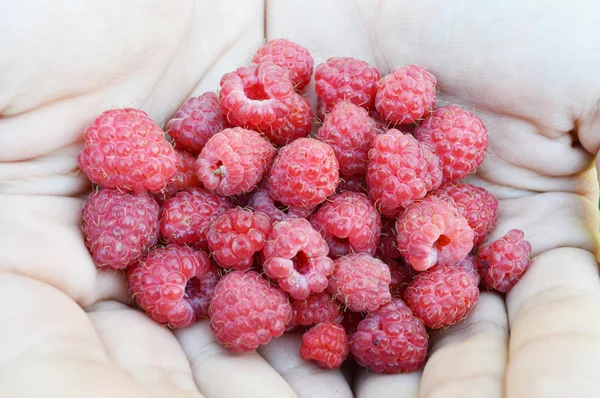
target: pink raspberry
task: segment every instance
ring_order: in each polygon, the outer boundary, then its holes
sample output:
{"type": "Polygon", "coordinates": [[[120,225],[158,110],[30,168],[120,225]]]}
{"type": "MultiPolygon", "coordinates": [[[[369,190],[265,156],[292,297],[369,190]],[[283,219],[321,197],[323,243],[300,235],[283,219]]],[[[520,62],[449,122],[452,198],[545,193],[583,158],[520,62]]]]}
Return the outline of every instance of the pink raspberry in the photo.
{"type": "Polygon", "coordinates": [[[239,208],[234,208],[227,210],[216,218],[210,227],[207,234],[208,248],[215,261],[223,268],[243,271],[251,268],[254,262],[254,254],[263,249],[271,225],[269,216],[265,213],[259,212],[254,213],[250,211],[239,208]]]}
{"type": "Polygon", "coordinates": [[[341,325],[334,323],[320,323],[304,333],[300,350],[300,356],[306,360],[313,360],[321,367],[327,369],[335,369],[340,368],[349,351],[348,340],[345,330],[341,325]]]}
{"type": "Polygon", "coordinates": [[[358,176],[346,176],[340,177],[340,182],[336,190],[336,193],[340,193],[348,191],[351,192],[361,193],[366,195],[368,192],[366,183],[365,176],[358,176]]]}
{"type": "Polygon", "coordinates": [[[304,219],[296,218],[274,223],[262,252],[263,269],[267,276],[278,283],[283,291],[289,293],[293,299],[306,299],[311,293],[319,293],[325,290],[328,283],[327,279],[333,271],[333,262],[328,256],[328,246],[319,233],[313,229],[309,222],[304,219]]]}
{"type": "Polygon", "coordinates": [[[436,102],[436,90],[437,80],[430,72],[416,65],[408,65],[406,66],[393,69],[391,73],[381,79],[378,83],[378,89],[375,101],[376,108],[380,115],[389,122],[403,124],[413,124],[429,114],[434,107],[436,102]]]}
{"type": "Polygon", "coordinates": [[[269,215],[271,222],[282,221],[288,218],[306,218],[311,213],[304,208],[293,208],[287,207],[278,202],[273,201],[269,194],[269,191],[265,189],[258,189],[251,197],[248,202],[248,206],[254,210],[262,212],[269,215]]]}
{"type": "Polygon", "coordinates": [[[92,192],[85,204],[82,211],[82,227],[86,243],[94,261],[97,266],[105,266],[117,269],[125,268],[136,262],[151,248],[156,244],[159,236],[159,223],[158,218],[160,209],[156,201],[147,194],[132,195],[115,190],[106,189],[92,192]]]}
{"type": "Polygon", "coordinates": [[[337,323],[341,323],[343,319],[343,314],[340,302],[334,298],[331,293],[324,291],[324,292],[312,294],[303,300],[294,300],[292,303],[292,317],[287,329],[290,329],[298,325],[305,326],[309,326],[314,324],[330,322],[337,323]]]}
{"type": "Polygon", "coordinates": [[[163,204],[165,200],[174,196],[177,192],[182,191],[189,187],[196,187],[200,186],[200,182],[196,173],[195,168],[196,156],[184,151],[178,151],[179,161],[177,167],[177,172],[173,178],[169,181],[163,190],[153,195],[159,204],[163,204]]]}
{"type": "Polygon", "coordinates": [[[340,174],[349,176],[354,175],[363,175],[367,172],[368,158],[368,151],[372,146],[372,142],[377,133],[374,122],[368,115],[367,111],[351,103],[345,102],[339,102],[334,107],[332,111],[326,116],[322,126],[316,133],[317,138],[327,143],[333,148],[340,167],[340,174]]]}
{"type": "Polygon", "coordinates": [[[439,159],[434,155],[429,147],[420,143],[410,135],[406,135],[395,129],[391,129],[387,133],[378,135],[373,142],[373,147],[369,152],[369,164],[366,178],[369,191],[369,197],[384,216],[393,217],[404,207],[409,206],[413,201],[424,198],[428,191],[438,187],[442,179],[442,172],[440,166],[439,159]]]}
{"type": "Polygon", "coordinates": [[[397,233],[395,229],[395,220],[386,217],[382,217],[382,225],[380,239],[380,243],[377,252],[380,258],[384,258],[395,259],[401,258],[402,256],[398,249],[397,242],[397,233]]]}
{"type": "Polygon", "coordinates": [[[349,341],[351,351],[358,364],[369,368],[378,373],[389,373],[393,374],[416,371],[422,367],[426,359],[428,342],[428,337],[425,326],[421,320],[414,316],[409,307],[400,299],[395,299],[367,316],[358,326],[358,330],[350,336],[349,341]]]}
{"type": "Polygon", "coordinates": [[[224,130],[216,134],[209,140],[196,161],[196,169],[198,177],[206,189],[222,196],[236,195],[252,191],[267,172],[276,151],[274,147],[257,133],[253,131],[244,129],[238,127],[224,130]]]}
{"type": "Polygon", "coordinates": [[[176,147],[182,150],[188,151],[196,155],[198,155],[208,140],[217,133],[226,128],[228,124],[220,109],[217,95],[213,92],[207,92],[199,96],[190,98],[184,102],[167,125],[167,131],[176,143],[176,147]]]}
{"type": "Polygon", "coordinates": [[[271,62],[277,65],[286,71],[294,87],[299,91],[309,84],[313,72],[314,60],[307,49],[288,39],[281,38],[271,40],[258,50],[253,59],[253,63],[258,64],[265,62],[271,62]]]}
{"type": "Polygon", "coordinates": [[[339,183],[339,164],[331,147],[323,142],[310,138],[301,138],[281,148],[273,163],[269,180],[270,194],[273,199],[280,202],[286,206],[312,209],[322,202],[329,196],[333,194],[339,183]]]}
{"type": "Polygon", "coordinates": [[[254,350],[260,345],[266,344],[273,338],[281,336],[285,330],[285,326],[290,320],[292,313],[292,308],[285,293],[273,286],[256,272],[252,271],[245,272],[233,271],[221,279],[215,290],[209,307],[210,327],[222,345],[235,352],[249,352],[254,350]]]}
{"type": "Polygon", "coordinates": [[[450,266],[465,258],[473,247],[474,234],[467,221],[452,204],[434,196],[428,196],[423,200],[414,203],[399,215],[396,226],[398,237],[398,249],[408,263],[417,271],[423,271],[437,264],[450,266]]]}
{"type": "Polygon", "coordinates": [[[461,183],[451,182],[432,192],[431,195],[439,197],[445,200],[451,200],[458,210],[460,214],[464,216],[475,234],[474,245],[477,246],[483,242],[488,234],[494,227],[497,221],[498,211],[498,200],[484,188],[465,183],[461,183]]]}
{"type": "Polygon", "coordinates": [[[419,141],[429,144],[433,149],[435,154],[440,158],[445,182],[462,179],[474,171],[482,163],[488,143],[487,131],[481,119],[456,105],[449,105],[437,109],[422,122],[415,130],[414,135],[419,141]]]}
{"type": "Polygon", "coordinates": [[[404,264],[402,260],[398,261],[393,259],[386,258],[381,260],[388,265],[390,269],[391,280],[390,285],[390,293],[393,298],[403,298],[406,290],[412,278],[411,272],[404,264]]]}
{"type": "Polygon", "coordinates": [[[423,321],[426,326],[432,329],[438,329],[450,326],[466,318],[477,303],[479,296],[478,285],[468,270],[460,267],[448,266],[436,266],[417,275],[409,284],[404,295],[407,305],[411,308],[415,315],[423,321]]]}
{"type": "Polygon", "coordinates": [[[291,112],[286,118],[283,124],[277,130],[268,130],[264,132],[265,136],[274,144],[279,145],[285,145],[299,138],[306,137],[311,131],[314,119],[314,113],[308,99],[304,97],[296,95],[291,102],[291,112]]]}
{"type": "Polygon", "coordinates": [[[195,307],[192,292],[187,288],[191,279],[198,279],[191,287],[200,282],[207,274],[210,268],[210,261],[207,253],[202,251],[196,251],[188,247],[171,244],[167,246],[157,248],[151,252],[137,264],[131,267],[128,274],[129,288],[139,305],[151,318],[160,323],[176,328],[182,328],[194,322],[197,316],[203,315],[201,307],[195,307]],[[196,315],[197,310],[200,314],[196,315]]]}
{"type": "Polygon", "coordinates": [[[207,192],[201,188],[190,188],[185,191],[177,193],[175,197],[168,199],[163,205],[160,217],[160,228],[162,236],[168,241],[181,245],[187,244],[206,249],[207,245],[206,234],[211,223],[222,213],[233,206],[228,199],[207,192]]]}
{"type": "Polygon", "coordinates": [[[212,261],[207,272],[202,278],[193,278],[188,280],[184,297],[190,304],[194,310],[196,315],[196,319],[204,318],[208,318],[208,310],[210,302],[212,299],[214,291],[221,277],[221,276],[217,267],[212,261]]]}
{"type": "Polygon", "coordinates": [[[379,70],[370,66],[367,62],[353,58],[345,57],[344,58],[334,57],[321,64],[316,68],[315,75],[315,89],[317,94],[328,108],[341,101],[347,101],[364,108],[368,110],[373,106],[377,89],[377,83],[381,76],[379,70]]]}
{"type": "Polygon", "coordinates": [[[478,262],[473,255],[469,255],[452,266],[453,267],[461,268],[470,275],[474,282],[473,283],[477,286],[479,286],[481,279],[478,269],[478,262]]]}
{"type": "Polygon", "coordinates": [[[331,197],[311,216],[310,221],[314,228],[319,231],[329,246],[329,255],[334,258],[353,253],[366,253],[373,255],[378,245],[381,228],[381,217],[366,195],[352,192],[344,192],[331,197]]]}
{"type": "Polygon", "coordinates": [[[501,238],[490,243],[482,244],[478,251],[477,258],[479,267],[479,271],[483,280],[487,286],[501,292],[509,292],[512,288],[521,278],[529,268],[531,264],[530,255],[532,250],[531,245],[524,237],[523,231],[516,229],[511,230],[501,238]]]}
{"type": "Polygon", "coordinates": [[[219,105],[221,110],[232,125],[262,132],[268,132],[279,129],[288,118],[292,110],[292,104],[298,95],[294,90],[292,83],[284,70],[273,63],[267,62],[258,65],[254,64],[238,68],[235,72],[226,73],[220,80],[219,105]]]}
{"type": "Polygon", "coordinates": [[[171,145],[165,138],[164,133],[144,111],[128,108],[108,110],[101,114],[83,133],[84,145],[78,156],[78,161],[81,168],[91,181],[105,188],[137,193],[158,192],[163,189],[176,173],[178,160],[177,154],[171,145]]]}
{"type": "Polygon", "coordinates": [[[368,312],[373,311],[391,300],[391,296],[389,288],[391,277],[389,267],[380,260],[363,253],[358,254],[351,254],[347,256],[336,259],[334,263],[335,267],[333,273],[330,278],[330,288],[336,298],[346,305],[351,311],[360,312],[368,312]]]}

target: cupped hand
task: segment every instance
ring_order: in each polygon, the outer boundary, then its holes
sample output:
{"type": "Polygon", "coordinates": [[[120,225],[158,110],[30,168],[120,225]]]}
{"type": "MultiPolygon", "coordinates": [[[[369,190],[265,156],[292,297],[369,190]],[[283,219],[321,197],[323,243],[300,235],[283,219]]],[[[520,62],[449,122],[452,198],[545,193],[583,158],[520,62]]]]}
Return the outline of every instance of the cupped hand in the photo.
{"type": "Polygon", "coordinates": [[[358,370],[352,386],[357,397],[505,397],[593,396],[600,388],[595,369],[600,367],[600,287],[596,262],[598,186],[592,165],[600,146],[600,47],[588,38],[599,32],[600,13],[570,4],[509,1],[493,5],[474,1],[267,1],[162,1],[106,2],[58,1],[49,6],[42,0],[1,6],[0,45],[0,275],[0,390],[11,396],[59,395],[64,396],[273,397],[351,397],[350,387],[339,371],[324,371],[298,358],[298,336],[284,336],[251,355],[232,355],[215,343],[205,321],[174,334],[127,306],[129,299],[121,273],[96,270],[84,245],[79,225],[83,194],[91,188],[75,163],[83,128],[106,108],[141,107],[162,125],[187,97],[217,88],[220,75],[248,62],[265,38],[287,37],[309,48],[317,63],[331,56],[353,56],[368,61],[386,73],[396,66],[414,63],[427,67],[438,77],[441,103],[458,103],[482,117],[490,134],[489,154],[474,179],[500,198],[500,219],[492,239],[516,227],[524,230],[536,257],[522,281],[505,297],[485,292],[469,320],[431,336],[432,353],[423,372],[404,375],[380,375],[358,370]]]}

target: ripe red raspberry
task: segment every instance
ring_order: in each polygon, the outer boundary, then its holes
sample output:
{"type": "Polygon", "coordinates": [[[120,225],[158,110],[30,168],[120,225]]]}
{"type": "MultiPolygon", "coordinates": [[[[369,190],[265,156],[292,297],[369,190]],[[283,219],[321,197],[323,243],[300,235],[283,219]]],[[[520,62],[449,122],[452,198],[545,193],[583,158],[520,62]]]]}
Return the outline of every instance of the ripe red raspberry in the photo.
{"type": "Polygon", "coordinates": [[[367,111],[349,102],[339,102],[334,107],[332,111],[326,116],[322,126],[316,133],[318,139],[329,144],[333,149],[339,164],[340,174],[349,176],[354,175],[363,175],[367,172],[368,158],[368,151],[372,146],[372,142],[377,133],[374,122],[368,115],[367,111]]]}
{"type": "Polygon", "coordinates": [[[160,192],[176,173],[178,160],[177,154],[171,145],[165,138],[164,133],[144,111],[128,108],[108,110],[103,113],[95,120],[93,124],[87,127],[83,135],[84,145],[78,156],[78,161],[81,168],[91,181],[105,188],[137,193],[154,192],[160,192]]]}
{"type": "Polygon", "coordinates": [[[369,312],[375,310],[392,299],[389,288],[391,277],[389,267],[380,260],[364,253],[360,253],[338,258],[334,263],[335,267],[333,273],[330,278],[330,288],[336,298],[346,305],[351,311],[360,312],[369,312]]]}
{"type": "Polygon", "coordinates": [[[335,369],[340,368],[344,360],[349,353],[348,338],[344,329],[341,325],[334,323],[320,323],[304,333],[300,350],[300,356],[306,360],[314,360],[320,367],[328,369],[335,369]]]}
{"type": "Polygon", "coordinates": [[[432,192],[431,195],[439,197],[445,200],[451,200],[455,205],[459,211],[466,219],[469,225],[473,230],[475,234],[474,245],[477,246],[483,242],[488,234],[494,227],[497,221],[498,209],[498,202],[495,197],[482,187],[477,187],[471,184],[451,182],[432,192]]]}
{"type": "Polygon", "coordinates": [[[366,195],[368,192],[366,183],[365,176],[344,176],[340,178],[340,182],[336,190],[336,193],[340,193],[348,191],[351,192],[361,193],[366,195]]]}
{"type": "Polygon", "coordinates": [[[199,96],[190,98],[184,102],[167,125],[167,130],[169,134],[175,142],[177,148],[198,155],[208,140],[217,133],[227,127],[227,122],[220,110],[217,94],[211,92],[207,92],[199,96]]]}
{"type": "Polygon", "coordinates": [[[303,300],[294,300],[292,303],[292,317],[287,329],[290,329],[297,325],[304,326],[309,326],[314,324],[330,322],[337,323],[341,323],[343,319],[343,315],[341,303],[333,297],[331,293],[324,291],[324,292],[312,294],[303,300]]]}
{"type": "Polygon", "coordinates": [[[179,161],[177,167],[177,172],[173,178],[167,184],[164,189],[157,193],[153,194],[153,196],[159,204],[163,204],[166,199],[174,196],[177,192],[182,191],[189,187],[196,187],[200,186],[200,182],[196,173],[195,168],[196,156],[184,151],[178,151],[179,161]]]}
{"type": "Polygon", "coordinates": [[[369,368],[376,372],[393,374],[416,371],[422,367],[426,358],[428,342],[428,335],[422,321],[415,317],[409,307],[400,299],[395,299],[367,316],[358,326],[358,330],[350,336],[349,341],[351,351],[358,364],[369,368]]]}
{"type": "Polygon", "coordinates": [[[377,83],[381,76],[379,70],[370,66],[367,62],[353,58],[345,57],[334,57],[321,64],[316,68],[315,75],[315,89],[317,94],[328,108],[341,101],[347,101],[364,108],[368,110],[373,106],[377,89],[377,83]]]}
{"type": "Polygon", "coordinates": [[[442,179],[442,172],[440,166],[439,159],[434,155],[429,147],[420,143],[410,135],[406,135],[395,129],[391,129],[387,133],[378,135],[373,142],[373,147],[369,152],[369,164],[366,178],[369,191],[369,197],[375,204],[382,214],[389,217],[393,217],[404,207],[409,206],[413,201],[424,198],[428,191],[438,187],[442,179]]]}
{"type": "Polygon", "coordinates": [[[273,201],[269,194],[269,191],[265,189],[258,189],[251,197],[248,202],[248,206],[252,208],[253,210],[262,212],[269,215],[271,222],[282,221],[288,218],[306,218],[311,213],[304,208],[292,208],[283,206],[281,203],[273,201]]]}
{"type": "Polygon", "coordinates": [[[267,276],[277,282],[283,291],[288,293],[294,299],[305,299],[312,293],[319,293],[325,290],[328,284],[327,279],[333,271],[333,262],[328,256],[328,246],[319,233],[313,229],[308,220],[297,218],[291,218],[274,224],[267,238],[262,254],[263,269],[267,276]]]}
{"type": "Polygon", "coordinates": [[[430,115],[415,129],[414,136],[420,141],[429,144],[440,159],[445,182],[462,179],[474,171],[482,163],[488,143],[487,131],[481,119],[456,105],[449,105],[437,109],[430,115]]]}
{"type": "Polygon", "coordinates": [[[466,220],[451,203],[434,196],[428,196],[423,200],[414,203],[399,215],[396,226],[398,237],[398,249],[408,263],[417,271],[423,271],[437,264],[450,266],[465,258],[473,247],[473,240],[474,234],[466,220]]]}
{"type": "Polygon", "coordinates": [[[335,258],[352,253],[366,253],[373,255],[379,243],[379,238],[381,230],[381,217],[366,195],[353,192],[344,192],[331,197],[311,216],[310,221],[314,228],[319,231],[329,246],[329,256],[335,258]]]}
{"type": "Polygon", "coordinates": [[[323,142],[310,138],[301,138],[281,148],[273,163],[269,180],[270,194],[273,199],[280,202],[286,206],[312,209],[334,193],[339,183],[339,165],[332,148],[323,142]]]}
{"type": "Polygon", "coordinates": [[[466,318],[477,303],[479,296],[478,285],[468,270],[460,267],[448,266],[436,266],[417,275],[409,284],[404,295],[404,299],[415,315],[423,321],[426,326],[432,329],[438,329],[450,326],[466,318]]]}
{"type": "Polygon", "coordinates": [[[380,239],[380,243],[377,252],[380,258],[397,259],[402,257],[402,256],[398,249],[397,244],[397,233],[395,229],[395,220],[384,217],[382,217],[382,225],[380,239]]]}
{"type": "Polygon", "coordinates": [[[238,195],[253,190],[267,172],[276,151],[273,146],[256,132],[238,127],[224,130],[214,135],[206,144],[196,162],[196,169],[198,177],[206,189],[222,196],[238,195]]]}
{"type": "Polygon", "coordinates": [[[206,234],[211,223],[222,213],[232,207],[231,203],[228,199],[207,192],[201,188],[190,188],[185,191],[177,193],[175,197],[168,199],[163,205],[160,217],[160,226],[161,234],[167,241],[181,245],[186,244],[201,248],[207,248],[206,234]]]}
{"type": "Polygon", "coordinates": [[[391,275],[390,290],[391,296],[394,298],[403,298],[406,290],[412,278],[411,273],[409,269],[402,260],[398,261],[388,258],[380,259],[389,266],[391,275]]]}
{"type": "Polygon", "coordinates": [[[435,77],[428,71],[416,65],[409,65],[393,69],[391,73],[381,79],[378,83],[378,89],[375,101],[375,105],[378,112],[386,120],[392,123],[407,124],[415,123],[430,113],[434,107],[436,102],[436,96],[435,96],[437,81],[435,77]]]}
{"type": "Polygon", "coordinates": [[[469,255],[452,266],[454,267],[461,268],[470,275],[473,280],[475,285],[478,286],[481,280],[478,269],[478,263],[475,257],[471,255],[469,255]]]}
{"type": "Polygon", "coordinates": [[[249,352],[255,350],[259,345],[266,344],[273,338],[281,336],[285,330],[285,326],[290,320],[292,313],[292,308],[285,293],[273,286],[256,272],[252,271],[245,272],[233,271],[221,279],[214,292],[209,308],[210,326],[220,343],[231,350],[237,352],[249,352]]]}
{"type": "Polygon", "coordinates": [[[524,234],[522,230],[512,229],[501,238],[490,243],[482,244],[479,249],[477,256],[479,271],[483,280],[487,286],[501,292],[508,292],[521,278],[529,268],[531,264],[530,256],[531,252],[531,244],[524,238],[524,234]]]}
{"type": "Polygon", "coordinates": [[[192,323],[197,318],[196,309],[201,317],[203,309],[191,304],[197,304],[192,300],[193,294],[188,288],[189,281],[195,278],[200,282],[208,273],[210,266],[210,261],[207,253],[202,251],[196,251],[188,247],[171,244],[167,246],[157,248],[151,252],[137,264],[131,267],[128,274],[129,288],[139,305],[155,321],[177,328],[182,328],[192,323]]]}
{"type": "Polygon", "coordinates": [[[271,62],[277,65],[286,71],[294,87],[299,91],[309,84],[313,72],[314,60],[307,49],[292,41],[287,39],[280,38],[268,41],[265,45],[258,50],[253,59],[253,63],[258,64],[265,62],[271,62]]]}
{"type": "Polygon", "coordinates": [[[251,268],[254,262],[254,254],[263,249],[271,224],[269,216],[265,213],[259,212],[254,213],[250,211],[239,208],[233,208],[226,211],[217,217],[210,227],[207,234],[208,247],[213,258],[223,268],[243,271],[251,268]]]}
{"type": "Polygon", "coordinates": [[[193,278],[188,281],[186,287],[184,297],[190,304],[194,310],[196,315],[196,319],[204,318],[208,318],[208,310],[210,302],[212,299],[214,291],[221,277],[221,276],[217,267],[212,261],[207,272],[202,278],[193,278]]]}
{"type": "Polygon", "coordinates": [[[235,72],[226,73],[220,80],[219,105],[222,112],[232,125],[262,132],[269,132],[280,128],[292,111],[292,104],[298,94],[294,91],[293,86],[285,71],[273,63],[267,62],[258,65],[254,64],[238,68],[235,72]]]}
{"type": "Polygon", "coordinates": [[[291,112],[279,129],[264,132],[265,136],[274,144],[279,145],[285,145],[299,138],[306,137],[311,131],[314,118],[314,113],[308,99],[297,94],[291,102],[291,112]]]}
{"type": "Polygon", "coordinates": [[[365,318],[365,314],[358,312],[354,312],[347,309],[344,313],[344,318],[342,324],[346,331],[347,335],[350,335],[356,331],[360,322],[365,318]]]}
{"type": "Polygon", "coordinates": [[[87,246],[96,265],[119,269],[124,268],[136,262],[151,248],[156,244],[159,236],[159,224],[158,219],[160,208],[154,199],[146,194],[133,195],[114,190],[106,189],[92,192],[85,204],[82,211],[82,227],[87,246]]]}

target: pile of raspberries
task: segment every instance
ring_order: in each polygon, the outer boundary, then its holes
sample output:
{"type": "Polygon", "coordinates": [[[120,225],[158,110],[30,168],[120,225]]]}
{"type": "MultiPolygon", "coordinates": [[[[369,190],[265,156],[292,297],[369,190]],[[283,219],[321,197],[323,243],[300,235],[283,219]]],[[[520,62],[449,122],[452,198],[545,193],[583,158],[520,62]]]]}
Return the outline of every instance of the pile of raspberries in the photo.
{"type": "Polygon", "coordinates": [[[218,342],[234,352],[249,352],[290,330],[304,331],[300,355],[326,368],[338,368],[347,359],[380,373],[414,372],[425,364],[429,329],[446,328],[466,318],[477,303],[481,287],[508,293],[530,266],[531,246],[520,230],[509,230],[500,240],[483,243],[497,222],[498,200],[484,189],[461,181],[482,163],[489,139],[482,119],[456,105],[436,106],[436,77],[416,64],[395,68],[386,77],[366,62],[353,58],[330,58],[313,72],[318,102],[314,107],[302,93],[312,79],[314,61],[307,49],[287,39],[275,39],[260,48],[250,63],[222,76],[218,93],[209,92],[186,100],[163,130],[141,109],[112,109],[101,114],[84,132],[84,145],[78,158],[81,169],[98,188],[91,193],[81,213],[85,240],[96,266],[126,270],[131,295],[151,319],[173,328],[182,328],[207,317],[218,342]]]}

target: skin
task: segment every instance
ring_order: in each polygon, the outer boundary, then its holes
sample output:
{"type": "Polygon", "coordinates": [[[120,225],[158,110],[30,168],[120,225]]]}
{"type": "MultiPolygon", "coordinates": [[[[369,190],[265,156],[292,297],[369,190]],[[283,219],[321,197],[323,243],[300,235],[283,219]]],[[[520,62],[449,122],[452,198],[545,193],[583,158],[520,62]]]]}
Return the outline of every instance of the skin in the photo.
{"type": "Polygon", "coordinates": [[[115,1],[96,2],[31,0],[0,5],[0,113],[0,257],[0,389],[6,396],[119,397],[352,397],[390,397],[592,397],[600,390],[600,287],[596,257],[598,245],[598,185],[592,161],[600,146],[600,46],[597,41],[600,9],[596,3],[580,1],[529,2],[513,0],[492,3],[472,0],[376,1],[219,1],[115,1]],[[440,103],[456,103],[476,112],[487,125],[491,141],[486,159],[474,179],[500,198],[500,218],[491,240],[514,228],[523,229],[534,250],[533,267],[506,297],[485,292],[469,320],[431,336],[432,354],[423,372],[403,375],[378,375],[359,370],[347,381],[339,371],[324,371],[298,358],[299,335],[286,335],[253,354],[241,356],[229,354],[215,342],[205,321],[172,333],[131,308],[122,274],[96,270],[84,245],[79,225],[83,196],[91,188],[75,163],[84,127],[106,108],[141,107],[163,126],[186,97],[217,88],[220,75],[247,62],[264,39],[284,36],[309,48],[317,64],[330,56],[344,55],[365,59],[387,74],[392,67],[413,63],[428,67],[438,78],[440,103]]]}

